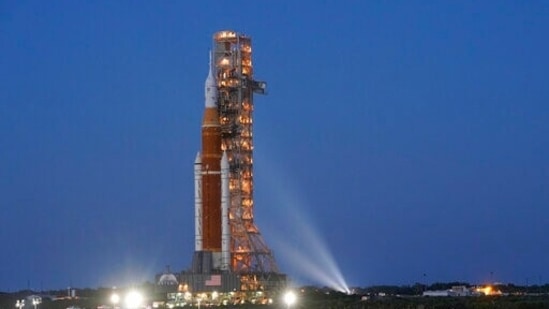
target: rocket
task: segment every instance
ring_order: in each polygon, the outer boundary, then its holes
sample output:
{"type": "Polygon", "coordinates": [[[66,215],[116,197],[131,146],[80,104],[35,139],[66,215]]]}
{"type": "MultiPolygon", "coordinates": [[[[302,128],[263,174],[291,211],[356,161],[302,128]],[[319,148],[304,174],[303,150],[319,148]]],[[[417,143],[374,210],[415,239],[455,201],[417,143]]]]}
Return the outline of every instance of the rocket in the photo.
{"type": "Polygon", "coordinates": [[[194,164],[195,196],[195,252],[203,251],[212,253],[213,267],[227,271],[230,257],[229,245],[230,241],[230,233],[228,216],[229,194],[229,167],[227,154],[222,152],[221,141],[221,130],[217,102],[218,98],[216,80],[213,73],[212,58],[210,53],[210,68],[205,84],[205,106],[201,131],[202,150],[197,154],[194,164]]]}

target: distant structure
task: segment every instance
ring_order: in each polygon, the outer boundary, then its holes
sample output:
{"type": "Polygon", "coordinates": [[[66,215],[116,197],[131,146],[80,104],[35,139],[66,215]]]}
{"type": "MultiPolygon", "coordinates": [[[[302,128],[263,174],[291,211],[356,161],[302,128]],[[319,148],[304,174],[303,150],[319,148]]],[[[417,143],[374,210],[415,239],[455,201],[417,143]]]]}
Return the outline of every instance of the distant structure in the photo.
{"type": "Polygon", "coordinates": [[[493,288],[489,287],[480,288],[470,287],[459,285],[461,286],[453,286],[449,289],[445,290],[430,290],[424,291],[422,295],[426,297],[459,297],[469,296],[492,295],[497,295],[495,294],[491,294],[493,288]]]}
{"type": "Polygon", "coordinates": [[[195,248],[191,269],[181,273],[179,280],[182,292],[245,292],[277,290],[284,287],[286,283],[286,276],[280,273],[271,250],[267,246],[254,222],[253,173],[253,93],[265,94],[267,83],[254,80],[253,75],[251,37],[232,31],[220,31],[213,35],[213,49],[210,55],[210,68],[205,84],[205,107],[202,125],[202,150],[197,154],[194,164],[195,196],[195,248]]]}
{"type": "Polygon", "coordinates": [[[159,275],[157,275],[156,281],[158,286],[178,286],[178,282],[176,276],[170,271],[170,267],[168,266],[167,265],[166,270],[163,274],[159,275]]]}

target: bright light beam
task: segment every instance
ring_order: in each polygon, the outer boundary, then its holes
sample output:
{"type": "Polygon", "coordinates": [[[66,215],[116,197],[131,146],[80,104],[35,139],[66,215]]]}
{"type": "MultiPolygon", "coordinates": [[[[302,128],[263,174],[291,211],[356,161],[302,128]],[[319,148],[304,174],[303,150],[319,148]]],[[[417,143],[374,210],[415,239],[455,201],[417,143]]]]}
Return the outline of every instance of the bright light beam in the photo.
{"type": "MultiPolygon", "coordinates": [[[[310,280],[329,287],[341,292],[350,293],[350,291],[333,256],[325,243],[320,237],[320,233],[315,230],[314,226],[311,222],[311,218],[304,213],[304,204],[298,196],[295,190],[296,186],[289,183],[288,180],[293,178],[286,175],[280,175],[282,169],[270,166],[267,179],[272,182],[268,187],[276,191],[272,193],[274,203],[283,206],[278,208],[286,214],[292,212],[292,216],[284,215],[286,222],[285,229],[287,234],[283,235],[276,233],[275,236],[280,236],[282,239],[274,239],[279,247],[278,253],[285,256],[287,261],[291,263],[295,272],[310,280]],[[293,237],[286,237],[288,234],[301,240],[299,244],[295,242],[291,244],[287,240],[293,237]]],[[[264,159],[262,163],[266,163],[264,159]]]]}
{"type": "Polygon", "coordinates": [[[316,282],[321,283],[338,291],[346,293],[351,293],[333,257],[325,245],[318,236],[314,235],[309,226],[305,226],[301,223],[301,231],[306,239],[306,242],[300,246],[292,246],[287,242],[279,242],[283,248],[280,252],[288,258],[286,259],[293,263],[296,270],[303,275],[316,282]]]}

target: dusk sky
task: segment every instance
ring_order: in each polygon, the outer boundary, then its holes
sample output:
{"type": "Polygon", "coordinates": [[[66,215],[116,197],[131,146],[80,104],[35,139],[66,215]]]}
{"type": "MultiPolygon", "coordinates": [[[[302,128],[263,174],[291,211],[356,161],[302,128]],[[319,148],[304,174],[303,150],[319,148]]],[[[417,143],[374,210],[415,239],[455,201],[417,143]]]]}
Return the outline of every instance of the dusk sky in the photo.
{"type": "Polygon", "coordinates": [[[481,284],[490,281],[536,284],[549,281],[549,1],[351,1],[0,1],[0,291],[124,285],[150,281],[169,264],[174,272],[189,268],[194,248],[193,162],[200,145],[200,131],[204,102],[204,87],[213,32],[230,29],[252,36],[255,77],[268,83],[268,95],[255,97],[254,134],[255,220],[280,267],[296,283],[326,284],[303,272],[305,264],[325,273],[329,267],[316,241],[321,240],[350,286],[464,281],[481,284]]]}

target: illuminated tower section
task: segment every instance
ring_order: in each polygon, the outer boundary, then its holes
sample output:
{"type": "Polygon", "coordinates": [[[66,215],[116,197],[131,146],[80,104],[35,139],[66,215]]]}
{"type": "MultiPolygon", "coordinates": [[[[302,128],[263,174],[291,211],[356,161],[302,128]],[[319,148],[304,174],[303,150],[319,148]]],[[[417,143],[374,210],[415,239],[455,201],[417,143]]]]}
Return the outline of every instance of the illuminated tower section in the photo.
{"type": "MultiPolygon", "coordinates": [[[[221,31],[214,34],[214,70],[218,93],[218,108],[222,150],[226,151],[229,163],[229,183],[230,201],[229,205],[230,245],[230,270],[243,275],[252,274],[278,273],[278,269],[271,251],[267,246],[254,222],[253,173],[253,93],[265,94],[265,83],[253,80],[252,51],[251,38],[242,34],[231,31],[221,31]]],[[[249,283],[243,282],[244,288],[255,289],[252,277],[243,276],[243,281],[250,279],[249,283]]]]}

